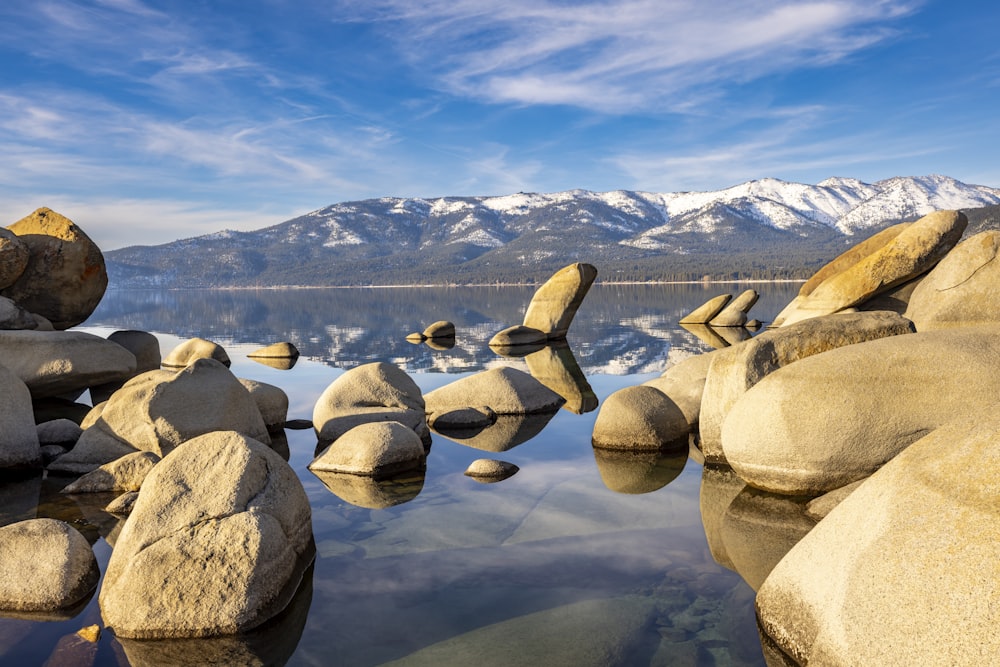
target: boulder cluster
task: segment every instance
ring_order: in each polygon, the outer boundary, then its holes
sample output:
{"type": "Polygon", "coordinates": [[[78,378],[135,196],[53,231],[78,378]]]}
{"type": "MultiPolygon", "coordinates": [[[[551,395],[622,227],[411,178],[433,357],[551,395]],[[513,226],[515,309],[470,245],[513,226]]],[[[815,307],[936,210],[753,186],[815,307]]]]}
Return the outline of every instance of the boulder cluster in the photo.
{"type": "MultiPolygon", "coordinates": [[[[1000,651],[996,581],[1000,578],[1000,492],[992,466],[999,455],[1000,423],[993,414],[1000,385],[1000,307],[993,295],[1000,280],[1000,232],[986,231],[961,240],[968,221],[960,211],[938,211],[916,221],[891,227],[850,249],[815,273],[765,333],[682,361],[645,385],[619,391],[604,402],[592,435],[595,448],[644,450],[671,447],[691,434],[707,460],[702,485],[702,515],[712,554],[719,563],[736,570],[758,591],[755,602],[768,664],[989,664],[1000,651]]],[[[729,299],[725,294],[695,311],[696,319],[705,320],[729,299]]]]}

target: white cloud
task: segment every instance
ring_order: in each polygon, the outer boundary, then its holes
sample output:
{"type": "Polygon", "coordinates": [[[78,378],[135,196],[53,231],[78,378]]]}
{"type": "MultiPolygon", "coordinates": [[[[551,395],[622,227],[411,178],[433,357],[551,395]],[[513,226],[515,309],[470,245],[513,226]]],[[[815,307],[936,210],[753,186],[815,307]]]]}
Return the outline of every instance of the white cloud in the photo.
{"type": "Polygon", "coordinates": [[[610,112],[681,109],[690,94],[699,94],[698,89],[730,81],[746,81],[766,74],[838,61],[891,35],[890,22],[913,11],[915,3],[902,0],[818,0],[810,2],[791,0],[625,0],[618,2],[591,1],[568,4],[554,0],[509,0],[503,4],[487,0],[380,0],[360,6],[351,2],[339,8],[353,19],[384,23],[386,36],[414,63],[430,72],[451,92],[491,101],[530,104],[567,104],[610,112]]]}

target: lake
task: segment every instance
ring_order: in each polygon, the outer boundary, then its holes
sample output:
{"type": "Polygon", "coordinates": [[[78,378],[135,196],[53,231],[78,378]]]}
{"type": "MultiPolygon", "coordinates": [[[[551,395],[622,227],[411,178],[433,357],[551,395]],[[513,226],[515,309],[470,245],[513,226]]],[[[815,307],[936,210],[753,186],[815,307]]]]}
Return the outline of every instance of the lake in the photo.
{"type": "MultiPolygon", "coordinates": [[[[157,642],[118,641],[109,631],[94,645],[72,639],[78,628],[101,623],[96,595],[69,619],[0,618],[0,664],[162,665],[167,664],[414,665],[516,664],[551,665],[764,665],[753,609],[753,588],[776,558],[788,533],[778,530],[777,547],[752,543],[759,531],[745,501],[738,516],[725,514],[742,487],[727,469],[706,469],[687,451],[648,455],[610,454],[593,449],[589,440],[598,410],[562,410],[549,419],[512,424],[502,439],[455,441],[434,433],[425,473],[381,484],[325,482],[307,469],[317,445],[314,431],[286,429],[289,458],[311,501],[317,556],[294,601],[281,616],[251,635],[237,638],[157,642]],[[462,474],[478,458],[498,458],[519,466],[519,472],[500,483],[482,484],[462,474]]],[[[237,375],[277,385],[289,395],[289,419],[310,419],[316,399],[346,368],[381,360],[406,369],[424,393],[480,370],[507,365],[531,372],[531,359],[498,356],[486,344],[495,332],[521,321],[533,287],[456,287],[198,291],[109,291],[97,311],[80,329],[106,336],[116,329],[142,329],[157,334],[164,354],[185,337],[201,336],[224,345],[237,375]],[[259,346],[283,340],[293,341],[303,355],[290,370],[267,367],[246,357],[259,346]],[[406,335],[442,318],[456,323],[456,344],[447,350],[404,341],[406,335]]],[[[594,285],[575,318],[564,348],[548,352],[600,401],[616,390],[656,377],[673,362],[726,343],[708,334],[679,328],[680,317],[716,294],[743,291],[740,285],[594,285]]],[[[89,538],[104,571],[120,521],[102,510],[109,498],[59,495],[68,477],[30,477],[0,484],[0,525],[38,516],[67,520],[89,538]]],[[[750,315],[768,322],[797,293],[798,284],[756,284],[762,297],[750,315]]]]}

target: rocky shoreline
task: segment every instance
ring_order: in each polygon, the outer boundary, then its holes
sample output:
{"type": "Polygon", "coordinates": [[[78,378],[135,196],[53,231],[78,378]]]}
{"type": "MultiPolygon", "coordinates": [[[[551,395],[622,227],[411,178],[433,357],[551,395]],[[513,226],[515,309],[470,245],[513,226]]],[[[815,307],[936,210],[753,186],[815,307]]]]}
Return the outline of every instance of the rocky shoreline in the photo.
{"type": "MultiPolygon", "coordinates": [[[[967,222],[959,212],[945,211],[887,230],[824,266],[766,332],[749,315],[757,293],[718,296],[680,321],[719,349],[687,359],[647,383],[612,394],[600,408],[592,439],[596,452],[687,450],[692,435],[705,462],[703,520],[715,560],[738,571],[755,588],[765,656],[770,664],[940,664],[975,662],[1000,648],[994,635],[996,486],[988,477],[996,432],[989,417],[1000,350],[1000,309],[993,298],[1000,233],[984,232],[959,242],[967,222]],[[740,521],[756,521],[763,506],[765,522],[788,516],[786,547],[747,559],[738,539],[740,521]],[[922,627],[892,615],[907,606],[922,610],[922,627]]],[[[122,639],[139,641],[230,636],[265,626],[289,607],[315,555],[309,503],[288,458],[283,428],[313,427],[318,441],[311,469],[330,489],[344,489],[370,508],[406,502],[409,486],[391,482],[422,472],[433,430],[499,453],[537,432],[557,409],[590,412],[598,403],[583,374],[558,349],[598,272],[590,264],[571,264],[538,288],[521,324],[500,331],[489,344],[499,354],[526,358],[530,374],[504,367],[478,373],[424,395],[407,374],[389,363],[363,364],[344,373],[318,398],[309,424],[288,423],[288,400],[282,388],[234,376],[225,350],[210,340],[190,339],[161,359],[157,338],[140,331],[117,331],[106,339],[68,329],[87,319],[108,286],[100,252],[77,226],[50,210],[41,210],[0,232],[0,466],[6,474],[43,468],[50,474],[78,477],[65,491],[113,496],[105,511],[128,517],[117,535],[99,596],[104,625],[122,639]],[[74,399],[88,391],[94,406],[83,414],[74,399]]],[[[40,518],[0,528],[0,612],[47,615],[66,613],[93,595],[99,577],[91,546],[68,523],[40,518]]],[[[466,473],[488,483],[517,474],[517,467],[497,459],[482,459],[466,473]]],[[[298,354],[293,345],[279,341],[254,353],[262,362],[290,368],[298,354]]],[[[413,335],[413,341],[448,346],[455,326],[442,320],[413,335]]]]}

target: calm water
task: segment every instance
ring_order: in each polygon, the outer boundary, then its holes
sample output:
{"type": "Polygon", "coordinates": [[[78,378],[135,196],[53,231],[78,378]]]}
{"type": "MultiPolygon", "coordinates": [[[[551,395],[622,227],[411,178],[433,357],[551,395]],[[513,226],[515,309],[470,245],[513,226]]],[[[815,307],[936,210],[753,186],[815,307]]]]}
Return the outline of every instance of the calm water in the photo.
{"type": "MultiPolygon", "coordinates": [[[[510,433],[485,452],[481,441],[460,443],[435,434],[425,475],[378,486],[321,480],[307,470],[317,444],[312,430],[286,430],[290,459],[311,500],[317,557],[296,600],[281,618],[254,635],[237,639],[155,642],[121,642],[106,632],[95,647],[72,639],[76,629],[101,622],[96,596],[71,619],[46,621],[0,618],[0,664],[113,665],[220,664],[361,665],[401,664],[666,665],[763,665],[753,610],[753,590],[734,569],[756,586],[769,564],[755,545],[738,544],[746,535],[760,532],[751,513],[725,514],[742,486],[726,471],[706,470],[686,452],[651,456],[613,456],[594,451],[589,440],[597,410],[579,414],[563,409],[547,421],[503,425],[510,433]],[[462,474],[470,462],[485,456],[515,463],[521,471],[498,484],[480,484],[462,474]]],[[[112,291],[83,329],[105,335],[116,329],[135,328],[156,332],[166,353],[183,337],[205,336],[225,345],[236,374],[281,386],[290,397],[289,419],[310,419],[315,399],[344,370],[369,361],[387,361],[406,369],[425,392],[484,368],[505,364],[532,371],[532,360],[499,357],[485,344],[498,329],[520,322],[532,288],[453,288],[260,291],[112,291]],[[251,362],[245,355],[261,345],[281,340],[292,340],[304,355],[290,371],[251,362]],[[403,337],[441,318],[456,322],[458,344],[444,351],[405,342],[403,337]]],[[[567,371],[601,400],[617,389],[657,376],[673,360],[709,349],[713,339],[678,328],[678,318],[712,296],[740,286],[596,286],[587,297],[569,333],[569,348],[556,354],[567,371]]],[[[0,524],[43,515],[69,521],[91,540],[103,571],[120,525],[102,509],[109,497],[59,496],[65,478],[31,478],[0,485],[0,524]]],[[[750,315],[769,321],[794,294],[798,285],[758,285],[762,297],[750,315]]]]}

